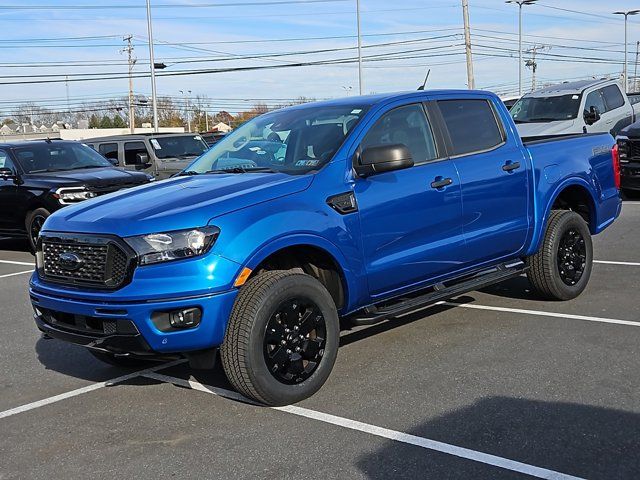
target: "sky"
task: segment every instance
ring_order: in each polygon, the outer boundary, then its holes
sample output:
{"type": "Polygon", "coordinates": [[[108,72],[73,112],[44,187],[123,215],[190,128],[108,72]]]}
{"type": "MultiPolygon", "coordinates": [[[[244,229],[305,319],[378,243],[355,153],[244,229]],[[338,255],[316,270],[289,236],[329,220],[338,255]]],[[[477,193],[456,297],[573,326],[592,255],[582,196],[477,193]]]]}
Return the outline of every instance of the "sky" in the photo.
{"type": "MultiPolygon", "coordinates": [[[[157,78],[158,94],[179,98],[207,95],[212,110],[242,111],[259,101],[273,106],[300,97],[323,99],[358,94],[356,0],[151,0],[156,61],[167,65],[157,78]]],[[[128,85],[124,36],[132,35],[136,64],[133,69],[135,94],[150,96],[149,59],[145,0],[4,0],[0,5],[0,115],[6,115],[20,103],[32,101],[52,109],[77,108],[85,101],[127,95],[128,85]]],[[[461,0],[360,0],[364,94],[417,89],[430,69],[428,88],[467,88],[461,0]]],[[[624,55],[624,21],[611,12],[639,7],[628,0],[599,1],[595,0],[538,0],[538,4],[523,7],[524,50],[537,46],[537,84],[580,78],[621,75],[624,55]]],[[[518,92],[518,7],[499,0],[469,0],[476,87],[512,95],[518,92]]],[[[640,16],[629,18],[629,71],[633,75],[636,58],[636,43],[640,38],[640,16]]],[[[524,91],[531,89],[531,68],[524,68],[524,91]]]]}

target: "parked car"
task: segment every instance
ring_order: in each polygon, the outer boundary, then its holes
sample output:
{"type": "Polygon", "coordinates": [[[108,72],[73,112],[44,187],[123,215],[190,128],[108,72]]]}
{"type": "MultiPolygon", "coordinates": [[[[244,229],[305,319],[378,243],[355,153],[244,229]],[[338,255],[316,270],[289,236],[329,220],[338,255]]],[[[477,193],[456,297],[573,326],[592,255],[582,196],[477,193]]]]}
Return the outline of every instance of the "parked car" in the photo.
{"type": "Polygon", "coordinates": [[[115,167],[106,159],[85,145],[70,141],[51,140],[0,144],[0,237],[27,237],[31,248],[35,251],[38,234],[44,222],[49,215],[65,206],[122,189],[147,183],[153,178],[143,173],[129,172],[115,167]]]}
{"type": "Polygon", "coordinates": [[[637,105],[635,104],[640,103],[640,93],[635,92],[633,93],[627,93],[627,98],[628,96],[630,103],[633,105],[637,105]]]}
{"type": "Polygon", "coordinates": [[[640,194],[640,121],[623,129],[616,138],[620,158],[621,168],[621,185],[624,192],[630,196],[636,196],[640,194]]]}
{"type": "Polygon", "coordinates": [[[215,144],[225,137],[226,133],[216,132],[208,132],[206,133],[202,133],[201,136],[206,143],[207,143],[209,147],[213,146],[215,144]]]}
{"type": "Polygon", "coordinates": [[[554,138],[523,144],[504,104],[491,92],[420,91],[310,103],[263,114],[235,130],[175,178],[55,212],[44,224],[29,292],[38,328],[47,335],[85,346],[97,357],[109,363],[129,364],[158,355],[187,356],[193,368],[212,367],[219,346],[223,367],[233,386],[245,396],[270,405],[290,404],[314,394],[328,378],[338,353],[340,318],[353,324],[371,324],[526,273],[535,291],[547,299],[568,300],[582,293],[590,277],[593,255],[591,236],[607,228],[620,213],[619,172],[614,139],[608,134],[554,138]]]}
{"type": "Polygon", "coordinates": [[[200,135],[192,134],[146,134],[124,135],[86,139],[84,142],[109,159],[117,160],[117,164],[129,170],[143,171],[152,175],[159,179],[167,178],[179,172],[209,148],[207,144],[200,135]]]}
{"type": "Polygon", "coordinates": [[[635,118],[633,107],[617,81],[613,80],[590,80],[588,81],[568,82],[544,88],[525,95],[513,106],[510,112],[522,137],[543,137],[548,135],[605,132],[615,136],[620,130],[634,122],[635,118]]]}

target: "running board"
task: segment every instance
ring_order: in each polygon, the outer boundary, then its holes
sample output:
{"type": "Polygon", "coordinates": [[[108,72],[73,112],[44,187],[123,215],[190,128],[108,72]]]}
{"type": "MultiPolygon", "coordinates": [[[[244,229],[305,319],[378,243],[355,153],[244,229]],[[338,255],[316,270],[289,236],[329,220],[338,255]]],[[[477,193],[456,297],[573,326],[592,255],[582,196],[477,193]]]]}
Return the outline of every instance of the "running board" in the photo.
{"type": "Polygon", "coordinates": [[[502,265],[490,270],[479,273],[456,282],[455,280],[446,282],[448,286],[442,283],[431,286],[428,292],[411,298],[402,298],[392,303],[386,302],[384,306],[380,307],[374,305],[352,315],[349,319],[352,324],[358,326],[375,324],[388,319],[420,309],[444,300],[450,299],[468,292],[481,289],[494,284],[519,276],[527,270],[523,263],[502,265]]]}

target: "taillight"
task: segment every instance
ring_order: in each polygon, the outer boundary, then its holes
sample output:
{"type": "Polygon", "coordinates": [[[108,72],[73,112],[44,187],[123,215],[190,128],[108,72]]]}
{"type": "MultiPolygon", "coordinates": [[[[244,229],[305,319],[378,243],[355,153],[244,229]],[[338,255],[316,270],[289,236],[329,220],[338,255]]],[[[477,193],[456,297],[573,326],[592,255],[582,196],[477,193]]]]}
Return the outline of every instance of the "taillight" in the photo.
{"type": "Polygon", "coordinates": [[[615,185],[618,190],[620,190],[621,186],[620,158],[619,153],[619,148],[617,144],[612,147],[612,158],[614,178],[615,185]]]}

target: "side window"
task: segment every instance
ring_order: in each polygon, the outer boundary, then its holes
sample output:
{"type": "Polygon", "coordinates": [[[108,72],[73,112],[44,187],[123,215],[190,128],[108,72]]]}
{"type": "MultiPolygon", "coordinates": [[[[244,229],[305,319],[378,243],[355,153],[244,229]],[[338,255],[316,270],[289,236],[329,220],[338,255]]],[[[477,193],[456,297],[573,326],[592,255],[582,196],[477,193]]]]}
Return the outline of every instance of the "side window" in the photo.
{"type": "Polygon", "coordinates": [[[585,108],[584,112],[587,113],[589,112],[592,106],[596,108],[600,114],[606,112],[606,107],[604,101],[602,93],[602,89],[598,89],[588,94],[585,103],[585,108]]]}
{"type": "Polygon", "coordinates": [[[461,155],[488,150],[500,145],[505,141],[504,135],[489,101],[480,99],[470,99],[468,100],[442,100],[437,102],[447,127],[453,148],[453,156],[461,155]]]}
{"type": "Polygon", "coordinates": [[[3,150],[0,149],[0,168],[10,168],[15,171],[13,164],[9,157],[7,152],[3,150]]]}
{"type": "Polygon", "coordinates": [[[125,157],[124,161],[125,165],[136,165],[136,154],[144,154],[148,155],[148,152],[144,142],[139,141],[137,142],[126,142],[124,145],[124,151],[125,157]]]}
{"type": "Polygon", "coordinates": [[[104,156],[109,159],[118,159],[118,143],[108,143],[106,144],[100,144],[98,147],[98,152],[104,156]]]}
{"type": "Polygon", "coordinates": [[[602,90],[607,107],[607,110],[613,110],[619,108],[623,106],[625,102],[619,87],[616,85],[610,85],[603,88],[602,90]]]}
{"type": "Polygon", "coordinates": [[[369,147],[384,145],[402,144],[408,147],[411,152],[415,165],[437,158],[437,152],[433,135],[428,123],[422,104],[413,104],[394,109],[383,115],[371,128],[362,141],[361,146],[363,150],[369,147]]]}

